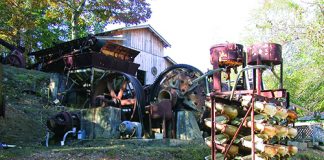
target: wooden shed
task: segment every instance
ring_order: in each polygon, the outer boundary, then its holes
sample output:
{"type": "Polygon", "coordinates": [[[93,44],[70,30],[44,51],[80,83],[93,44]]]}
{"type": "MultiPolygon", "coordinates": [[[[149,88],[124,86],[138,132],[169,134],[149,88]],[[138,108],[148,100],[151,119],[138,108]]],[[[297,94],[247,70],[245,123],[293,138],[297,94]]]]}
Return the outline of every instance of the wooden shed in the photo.
{"type": "MultiPolygon", "coordinates": [[[[148,84],[152,84],[158,75],[164,70],[168,67],[177,63],[169,57],[164,55],[164,49],[171,46],[158,32],[149,25],[139,25],[137,26],[133,26],[121,28],[114,30],[109,31],[110,34],[114,36],[121,37],[125,40],[114,42],[120,44],[129,48],[132,48],[140,52],[133,62],[140,64],[139,70],[137,74],[138,79],[145,85],[148,84]]],[[[101,34],[97,34],[98,36],[101,34]]]]}

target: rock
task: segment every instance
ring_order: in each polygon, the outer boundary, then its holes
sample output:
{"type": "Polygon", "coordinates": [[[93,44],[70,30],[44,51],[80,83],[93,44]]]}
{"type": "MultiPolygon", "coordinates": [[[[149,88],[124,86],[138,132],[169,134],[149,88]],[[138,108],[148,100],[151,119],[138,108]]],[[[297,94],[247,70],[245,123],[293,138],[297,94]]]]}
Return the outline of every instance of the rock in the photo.
{"type": "Polygon", "coordinates": [[[186,140],[201,140],[203,143],[203,138],[200,131],[197,121],[194,115],[191,111],[179,111],[177,114],[177,122],[176,127],[177,125],[176,137],[177,139],[186,140]]]}
{"type": "Polygon", "coordinates": [[[119,125],[121,122],[121,111],[119,108],[111,107],[99,107],[97,108],[85,109],[81,111],[81,129],[85,130],[86,136],[86,138],[92,139],[101,138],[119,138],[120,134],[118,129],[119,125]]]}

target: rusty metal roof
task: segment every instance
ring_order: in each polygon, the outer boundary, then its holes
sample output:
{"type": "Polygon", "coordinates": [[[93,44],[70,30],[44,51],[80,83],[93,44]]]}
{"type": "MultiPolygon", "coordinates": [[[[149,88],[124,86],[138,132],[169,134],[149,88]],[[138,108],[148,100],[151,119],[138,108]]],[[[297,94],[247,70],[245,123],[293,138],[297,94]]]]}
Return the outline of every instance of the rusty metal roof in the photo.
{"type": "Polygon", "coordinates": [[[106,45],[110,45],[108,47],[112,52],[129,54],[132,59],[133,60],[140,52],[140,51],[118,44],[111,42],[107,40],[102,40],[98,39],[94,36],[90,37],[92,38],[86,37],[82,38],[58,44],[57,44],[53,47],[29,53],[28,55],[34,56],[38,58],[50,57],[55,54],[62,55],[73,52],[73,51],[78,50],[82,50],[82,47],[90,47],[90,49],[94,51],[99,52],[102,47],[106,45]],[[92,44],[85,44],[87,43],[94,43],[92,44]]]}

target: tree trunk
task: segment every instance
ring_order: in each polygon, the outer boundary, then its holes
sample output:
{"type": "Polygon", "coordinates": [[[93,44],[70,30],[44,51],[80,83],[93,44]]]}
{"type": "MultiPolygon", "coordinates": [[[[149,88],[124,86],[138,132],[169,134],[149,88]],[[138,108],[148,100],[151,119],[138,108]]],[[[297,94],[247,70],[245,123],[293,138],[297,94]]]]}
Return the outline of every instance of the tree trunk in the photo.
{"type": "Polygon", "coordinates": [[[85,4],[86,0],[83,0],[79,3],[73,3],[74,5],[79,4],[79,6],[78,7],[74,7],[72,14],[71,21],[71,38],[72,40],[75,39],[79,38],[79,33],[78,24],[79,20],[78,20],[81,14],[82,13],[85,6],[85,4]]]}
{"type": "Polygon", "coordinates": [[[78,13],[76,12],[78,11],[74,11],[72,14],[71,21],[71,39],[74,40],[72,39],[77,39],[78,37],[78,26],[77,28],[78,22],[78,18],[80,14],[78,13]]]}

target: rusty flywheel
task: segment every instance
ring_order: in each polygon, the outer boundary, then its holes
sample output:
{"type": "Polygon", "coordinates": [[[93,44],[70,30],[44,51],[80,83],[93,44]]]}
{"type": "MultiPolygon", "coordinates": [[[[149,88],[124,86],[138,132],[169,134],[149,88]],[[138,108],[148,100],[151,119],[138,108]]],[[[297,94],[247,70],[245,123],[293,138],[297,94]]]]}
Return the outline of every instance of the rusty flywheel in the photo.
{"type": "Polygon", "coordinates": [[[184,64],[178,64],[172,66],[168,68],[159,75],[156,80],[151,86],[150,99],[149,97],[150,102],[159,101],[166,99],[170,99],[172,103],[173,108],[178,109],[184,108],[199,111],[203,111],[204,102],[206,97],[205,94],[206,85],[205,81],[201,81],[195,82],[194,80],[198,78],[202,75],[202,72],[198,69],[192,66],[184,64]]]}
{"type": "Polygon", "coordinates": [[[142,121],[144,104],[144,92],[142,87],[139,81],[134,77],[128,74],[121,72],[108,72],[97,81],[92,98],[92,102],[93,106],[103,106],[101,107],[110,106],[117,107],[122,109],[131,111],[131,115],[127,119],[131,120],[135,120],[142,121]]]}

